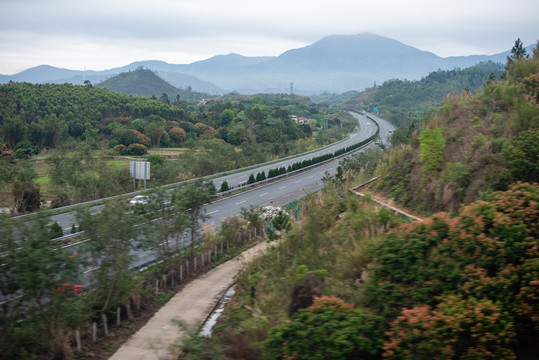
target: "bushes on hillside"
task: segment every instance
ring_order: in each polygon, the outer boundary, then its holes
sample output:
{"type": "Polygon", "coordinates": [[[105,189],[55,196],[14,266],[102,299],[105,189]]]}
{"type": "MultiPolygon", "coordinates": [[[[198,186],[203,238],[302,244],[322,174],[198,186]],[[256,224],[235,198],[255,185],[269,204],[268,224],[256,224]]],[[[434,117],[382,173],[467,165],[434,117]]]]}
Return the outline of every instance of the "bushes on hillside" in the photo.
{"type": "Polygon", "coordinates": [[[293,315],[291,321],[284,325],[272,329],[268,339],[265,343],[265,348],[269,359],[311,359],[315,360],[332,359],[371,358],[379,352],[383,332],[382,327],[383,319],[363,309],[354,309],[352,305],[346,303],[342,300],[335,297],[315,297],[313,305],[305,309],[301,309],[293,315]]]}
{"type": "Polygon", "coordinates": [[[489,202],[480,201],[464,208],[454,219],[444,214],[439,214],[424,222],[415,222],[390,235],[373,247],[374,262],[368,271],[371,278],[366,290],[370,297],[370,308],[383,315],[391,322],[391,331],[384,347],[388,358],[403,358],[404,354],[413,354],[412,358],[444,357],[459,358],[510,358],[528,350],[539,335],[538,303],[539,293],[539,259],[537,251],[539,234],[539,188],[535,185],[519,183],[504,192],[494,193],[489,202]]]}

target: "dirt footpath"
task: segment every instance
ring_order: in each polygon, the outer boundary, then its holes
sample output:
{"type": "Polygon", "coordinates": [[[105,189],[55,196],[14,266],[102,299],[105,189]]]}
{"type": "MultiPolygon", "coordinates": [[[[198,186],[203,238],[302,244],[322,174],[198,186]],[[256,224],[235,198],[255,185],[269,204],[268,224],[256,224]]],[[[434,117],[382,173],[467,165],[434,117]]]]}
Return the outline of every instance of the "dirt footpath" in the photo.
{"type": "Polygon", "coordinates": [[[176,359],[179,354],[179,345],[186,333],[178,324],[180,322],[190,329],[199,327],[212,310],[228,287],[233,284],[235,275],[249,262],[256,256],[262,253],[264,249],[268,246],[268,242],[263,242],[246,251],[234,259],[222,264],[189,283],[163,306],[149,321],[122,346],[117,350],[110,360],[161,360],[176,359]]]}

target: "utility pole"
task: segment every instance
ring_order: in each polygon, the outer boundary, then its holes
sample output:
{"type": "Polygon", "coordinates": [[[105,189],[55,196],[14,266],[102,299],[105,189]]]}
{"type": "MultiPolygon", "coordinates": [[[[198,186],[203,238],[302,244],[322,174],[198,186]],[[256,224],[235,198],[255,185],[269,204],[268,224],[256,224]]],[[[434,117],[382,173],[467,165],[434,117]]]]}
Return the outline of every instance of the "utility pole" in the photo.
{"type": "Polygon", "coordinates": [[[290,83],[290,95],[293,95],[293,83],[290,83]]]}

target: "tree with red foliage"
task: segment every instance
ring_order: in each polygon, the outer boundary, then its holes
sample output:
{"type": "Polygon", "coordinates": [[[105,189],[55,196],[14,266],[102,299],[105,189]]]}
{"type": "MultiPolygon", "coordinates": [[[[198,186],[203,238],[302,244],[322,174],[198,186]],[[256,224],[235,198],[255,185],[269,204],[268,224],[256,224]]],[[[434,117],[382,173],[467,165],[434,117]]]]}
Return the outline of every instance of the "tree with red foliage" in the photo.
{"type": "Polygon", "coordinates": [[[479,201],[464,208],[456,218],[445,214],[438,214],[424,222],[415,222],[402,228],[373,247],[374,263],[369,270],[370,279],[367,290],[371,297],[371,308],[383,315],[393,324],[385,348],[387,354],[399,354],[405,349],[418,355],[414,358],[431,357],[434,352],[441,357],[445,353],[471,358],[510,358],[529,351],[539,336],[539,240],[539,188],[536,184],[516,183],[508,191],[493,193],[489,201],[479,201]],[[410,310],[415,318],[424,313],[421,327],[432,332],[436,341],[430,342],[424,338],[413,339],[413,330],[418,323],[406,317],[410,310]],[[480,329],[472,328],[480,319],[489,319],[480,329]],[[448,326],[451,331],[442,329],[448,326]]]}

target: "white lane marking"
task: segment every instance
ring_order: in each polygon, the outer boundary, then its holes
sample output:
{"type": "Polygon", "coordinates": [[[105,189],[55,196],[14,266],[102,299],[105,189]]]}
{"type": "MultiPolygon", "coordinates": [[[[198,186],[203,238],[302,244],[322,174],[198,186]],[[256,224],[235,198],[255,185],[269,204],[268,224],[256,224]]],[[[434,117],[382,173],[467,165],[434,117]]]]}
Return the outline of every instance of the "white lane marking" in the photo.
{"type": "Polygon", "coordinates": [[[308,177],[309,179],[315,177],[312,175],[308,177]]]}
{"type": "Polygon", "coordinates": [[[237,178],[243,178],[248,176],[246,175],[242,175],[237,178]]]}
{"type": "Polygon", "coordinates": [[[281,187],[280,186],[279,190],[286,188],[287,186],[286,185],[281,187]]]}
{"type": "Polygon", "coordinates": [[[299,181],[296,181],[293,183],[297,184],[301,182],[301,180],[297,180],[299,181]]]}
{"type": "Polygon", "coordinates": [[[246,202],[246,200],[243,200],[237,203],[235,204],[238,205],[246,202]]]}
{"type": "Polygon", "coordinates": [[[266,193],[264,193],[258,196],[260,196],[261,197],[269,194],[268,193],[267,191],[266,193]]]}
{"type": "Polygon", "coordinates": [[[212,211],[207,214],[210,215],[215,213],[221,210],[218,209],[213,211],[212,211]]]}

